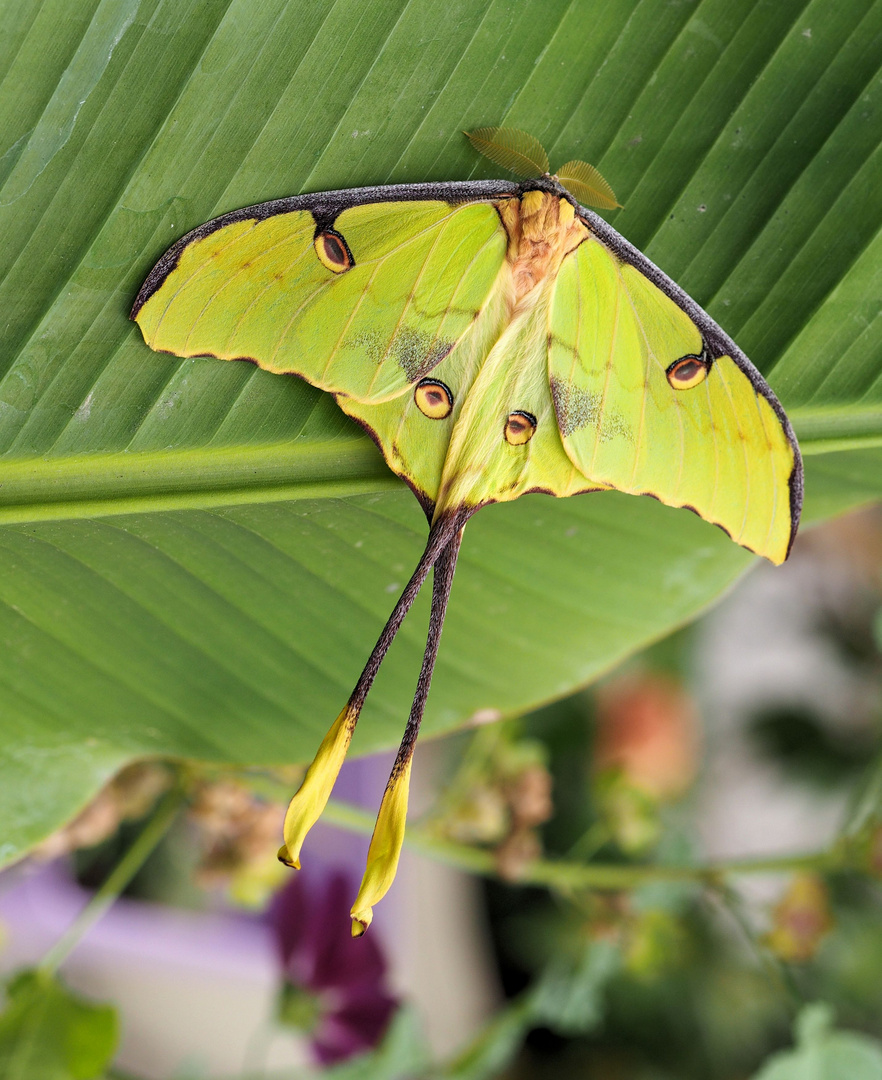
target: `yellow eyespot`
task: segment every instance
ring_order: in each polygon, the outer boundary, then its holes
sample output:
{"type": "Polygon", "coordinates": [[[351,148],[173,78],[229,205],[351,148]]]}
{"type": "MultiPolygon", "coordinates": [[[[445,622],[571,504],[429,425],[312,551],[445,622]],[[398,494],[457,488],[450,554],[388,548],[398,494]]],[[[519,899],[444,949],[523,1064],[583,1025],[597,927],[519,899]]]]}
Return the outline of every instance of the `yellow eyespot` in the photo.
{"type": "Polygon", "coordinates": [[[522,445],[530,441],[534,434],[537,426],[536,417],[527,412],[518,410],[511,413],[507,418],[504,431],[505,439],[512,445],[522,445]]]}
{"type": "Polygon", "coordinates": [[[423,414],[432,419],[444,419],[451,413],[454,401],[452,393],[445,383],[438,380],[428,379],[423,379],[417,385],[414,391],[414,399],[417,406],[423,414]]]}
{"type": "Polygon", "coordinates": [[[679,359],[667,368],[666,373],[669,383],[675,390],[684,390],[689,389],[703,382],[707,376],[710,366],[708,362],[699,356],[687,356],[679,359]]]}
{"type": "Polygon", "coordinates": [[[342,235],[332,230],[326,230],[317,234],[314,241],[314,248],[319,259],[325,267],[335,273],[341,273],[351,268],[354,264],[354,260],[342,235]]]}

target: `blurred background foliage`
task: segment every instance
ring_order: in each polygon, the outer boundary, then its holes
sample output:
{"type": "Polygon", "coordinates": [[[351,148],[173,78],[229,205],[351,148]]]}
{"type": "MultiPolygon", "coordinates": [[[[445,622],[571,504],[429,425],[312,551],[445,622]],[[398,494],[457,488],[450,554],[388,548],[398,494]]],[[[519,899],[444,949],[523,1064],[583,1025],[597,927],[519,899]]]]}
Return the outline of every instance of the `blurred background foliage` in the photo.
{"type": "MultiPolygon", "coordinates": [[[[793,420],[806,457],[806,519],[813,524],[876,499],[882,490],[882,389],[879,322],[881,3],[870,0],[763,2],[612,0],[393,0],[0,0],[0,549],[0,860],[72,858],[78,880],[99,898],[90,918],[119,891],[194,908],[217,894],[259,906],[283,879],[269,857],[283,800],[350,687],[425,538],[419,510],[364,436],[310,386],[240,366],[151,355],[125,316],[139,283],[170,241],[218,212],[302,190],[492,175],[458,133],[486,122],[521,126],[543,141],[554,161],[578,156],[598,165],[626,206],[609,219],[709,309],[767,375],[793,420]]],[[[710,630],[680,632],[755,561],[707,524],[649,501],[607,494],[557,502],[538,496],[483,511],[468,529],[426,724],[430,736],[491,722],[451,741],[447,775],[412,844],[500,882],[486,886],[488,921],[507,1004],[469,1046],[432,1059],[408,1010],[398,1012],[376,1054],[333,1066],[347,1075],[543,1076],[748,1077],[798,1029],[798,1047],[766,1065],[762,1077],[879,1076],[878,926],[879,812],[879,569],[878,521],[827,534],[795,569],[797,601],[762,603],[786,579],[756,572],[747,582],[752,613],[727,635],[745,641],[796,622],[814,643],[799,677],[809,686],[820,642],[830,678],[810,694],[796,692],[786,659],[740,713],[739,767],[805,806],[837,806],[845,828],[801,837],[809,856],[782,862],[775,895],[741,891],[721,839],[704,789],[724,790],[715,745],[730,746],[714,672],[747,663],[737,649],[708,658],[710,630]],[[656,642],[599,689],[559,700],[656,642]]],[[[11,1076],[98,1077],[113,1057],[118,1029],[110,1011],[66,992],[55,974],[84,924],[9,988],[0,1027],[0,1070],[11,1076]]],[[[416,673],[426,606],[411,615],[366,708],[354,750],[364,754],[396,744],[416,673]]],[[[333,962],[297,956],[284,1015],[315,1034],[333,962]]],[[[369,984],[337,986],[337,995],[387,996],[381,959],[369,984]]],[[[339,805],[336,820],[363,831],[370,817],[339,805]]]]}

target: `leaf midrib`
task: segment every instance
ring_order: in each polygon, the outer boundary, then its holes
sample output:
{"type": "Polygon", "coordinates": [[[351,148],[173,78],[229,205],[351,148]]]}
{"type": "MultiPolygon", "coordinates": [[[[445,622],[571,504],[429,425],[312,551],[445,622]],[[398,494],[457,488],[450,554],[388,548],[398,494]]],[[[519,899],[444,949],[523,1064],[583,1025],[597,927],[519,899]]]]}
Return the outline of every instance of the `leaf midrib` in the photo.
{"type": "MultiPolygon", "coordinates": [[[[396,489],[401,483],[386,466],[371,440],[355,432],[332,440],[294,440],[254,446],[205,447],[170,450],[83,454],[66,457],[48,456],[4,460],[0,497],[0,525],[185,509],[208,508],[311,498],[331,498],[396,489]]],[[[863,406],[794,408],[788,411],[804,456],[882,446],[882,403],[863,406]]]]}
{"type": "Polygon", "coordinates": [[[882,445],[882,402],[863,405],[831,406],[807,406],[788,409],[788,415],[797,435],[803,455],[813,455],[855,449],[867,449],[882,445]]]}
{"type": "Polygon", "coordinates": [[[372,441],[355,433],[350,437],[319,441],[296,440],[264,445],[79,455],[61,458],[50,456],[4,461],[0,497],[0,524],[102,516],[125,513],[211,507],[318,497],[334,497],[396,488],[400,483],[387,468],[372,441]]]}

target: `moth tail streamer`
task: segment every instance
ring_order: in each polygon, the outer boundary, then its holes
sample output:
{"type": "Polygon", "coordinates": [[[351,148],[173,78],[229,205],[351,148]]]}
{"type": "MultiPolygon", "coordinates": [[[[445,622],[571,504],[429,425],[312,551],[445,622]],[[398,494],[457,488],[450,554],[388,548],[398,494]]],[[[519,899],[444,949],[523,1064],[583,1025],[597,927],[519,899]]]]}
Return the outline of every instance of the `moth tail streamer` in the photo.
{"type": "Polygon", "coordinates": [[[278,853],[279,860],[295,869],[300,869],[300,852],[306,836],[321,814],[329,798],[349,745],[364,702],[387,652],[429,572],[448,547],[452,537],[457,537],[464,523],[462,516],[454,514],[439,519],[432,525],[425,549],[412,576],[398,600],[378,640],[346,705],[326,735],[298,790],[288,806],[283,827],[284,843],[278,853]]]}
{"type": "Polygon", "coordinates": [[[366,868],[357,897],[351,911],[353,937],[359,937],[367,930],[373,918],[373,906],[383,898],[394,880],[404,839],[413,753],[430,687],[462,536],[463,519],[438,557],[434,569],[432,603],[426,647],[411,709],[399,749],[386,787],[369,847],[366,868]]]}
{"type": "Polygon", "coordinates": [[[284,843],[278,853],[279,860],[294,869],[300,870],[300,852],[305,837],[322,813],[327,802],[346,754],[360,711],[351,698],[326,735],[297,792],[291,800],[287,809],[283,829],[284,843]]]}

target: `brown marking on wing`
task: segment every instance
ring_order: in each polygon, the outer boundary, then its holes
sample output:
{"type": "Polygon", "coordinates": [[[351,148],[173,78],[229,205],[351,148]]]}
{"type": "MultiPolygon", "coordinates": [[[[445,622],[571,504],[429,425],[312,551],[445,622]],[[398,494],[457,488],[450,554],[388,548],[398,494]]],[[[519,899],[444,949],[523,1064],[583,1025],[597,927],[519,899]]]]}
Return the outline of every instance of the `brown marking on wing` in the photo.
{"type": "Polygon", "coordinates": [[[343,346],[362,350],[368,359],[378,366],[391,356],[405,373],[409,382],[416,382],[426,375],[452,351],[455,343],[437,338],[430,334],[412,327],[405,326],[400,328],[390,342],[387,334],[379,331],[365,330],[346,338],[343,346]]]}
{"type": "Polygon", "coordinates": [[[425,376],[450,353],[454,346],[453,342],[435,338],[424,331],[405,326],[399,330],[391,344],[391,351],[400,368],[404,371],[409,381],[414,382],[425,376]]]}
{"type": "Polygon", "coordinates": [[[588,392],[571,381],[552,376],[550,380],[551,393],[559,428],[562,436],[566,437],[582,428],[596,425],[600,417],[600,395],[588,392]]]}
{"type": "Polygon", "coordinates": [[[557,498],[565,498],[583,494],[598,493],[613,490],[607,486],[598,487],[594,486],[582,488],[575,492],[571,492],[567,495],[561,495],[549,488],[538,486],[524,490],[523,494],[545,494],[557,498]]]}

